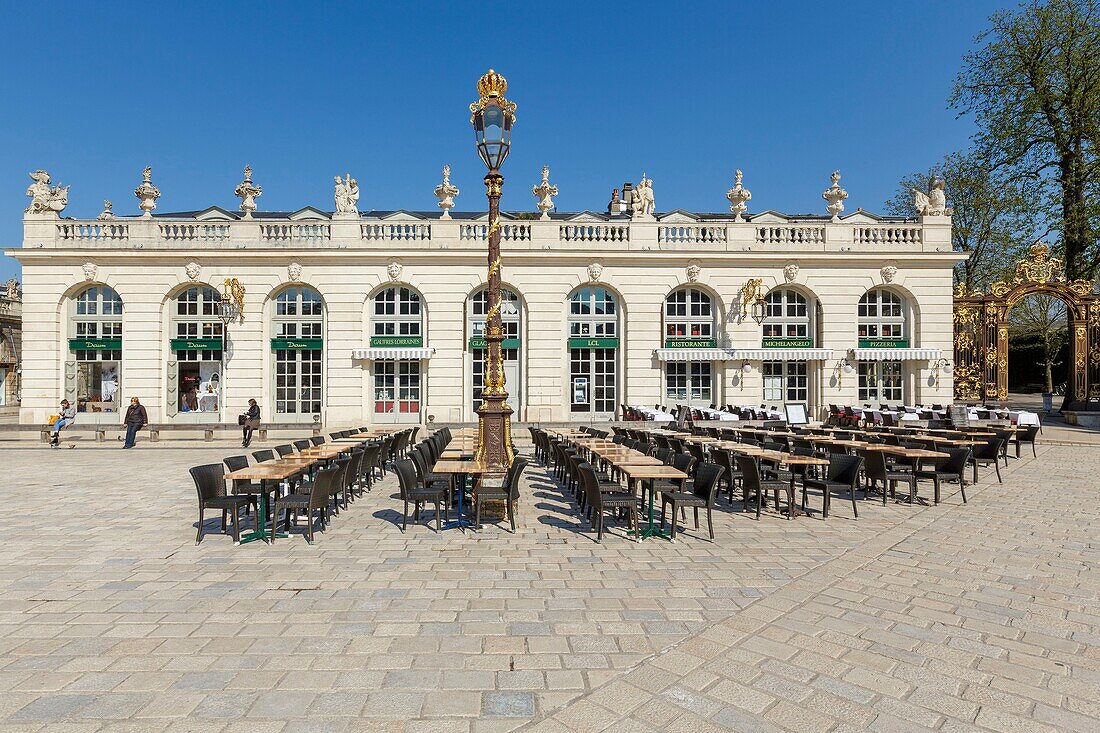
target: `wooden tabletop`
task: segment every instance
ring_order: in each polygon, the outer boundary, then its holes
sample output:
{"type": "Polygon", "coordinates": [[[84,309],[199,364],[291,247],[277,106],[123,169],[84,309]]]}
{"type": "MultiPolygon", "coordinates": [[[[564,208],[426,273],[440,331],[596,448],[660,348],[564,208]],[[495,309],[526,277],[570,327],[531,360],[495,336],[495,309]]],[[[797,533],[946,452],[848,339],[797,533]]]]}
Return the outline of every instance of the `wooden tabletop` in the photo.
{"type": "Polygon", "coordinates": [[[687,474],[670,466],[664,465],[652,465],[648,466],[632,465],[627,465],[618,466],[622,473],[631,479],[645,479],[668,478],[674,479],[687,478],[687,474]]]}
{"type": "Polygon", "coordinates": [[[299,455],[304,457],[321,458],[327,458],[337,456],[350,449],[351,446],[347,445],[342,446],[327,444],[300,451],[299,455]]]}
{"type": "Polygon", "coordinates": [[[431,470],[438,473],[467,474],[480,474],[484,473],[488,470],[488,466],[484,462],[471,460],[462,460],[440,459],[434,465],[431,470]]]}
{"type": "Polygon", "coordinates": [[[781,461],[782,464],[789,465],[829,465],[830,462],[828,458],[813,456],[801,456],[786,454],[781,461]]]}
{"type": "Polygon", "coordinates": [[[874,449],[895,455],[911,458],[925,458],[930,459],[949,458],[950,454],[944,452],[921,449],[914,449],[897,446],[874,446],[874,449]]]}
{"type": "Polygon", "coordinates": [[[295,462],[289,462],[269,461],[244,468],[225,474],[225,478],[231,480],[284,480],[300,473],[309,465],[295,462]]]}
{"type": "Polygon", "coordinates": [[[627,452],[615,452],[599,455],[602,459],[616,466],[649,466],[664,465],[663,461],[652,456],[648,456],[635,451],[627,452]]]}

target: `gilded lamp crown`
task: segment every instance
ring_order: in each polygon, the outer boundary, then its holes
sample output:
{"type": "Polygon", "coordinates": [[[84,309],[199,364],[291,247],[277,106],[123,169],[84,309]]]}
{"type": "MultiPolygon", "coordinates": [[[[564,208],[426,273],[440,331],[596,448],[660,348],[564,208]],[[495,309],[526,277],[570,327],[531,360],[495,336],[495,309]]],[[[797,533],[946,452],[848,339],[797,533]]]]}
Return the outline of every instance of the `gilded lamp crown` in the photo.
{"type": "Polygon", "coordinates": [[[478,93],[481,98],[490,98],[503,97],[507,90],[507,80],[503,75],[499,74],[490,68],[487,73],[480,78],[477,84],[478,93]]]}

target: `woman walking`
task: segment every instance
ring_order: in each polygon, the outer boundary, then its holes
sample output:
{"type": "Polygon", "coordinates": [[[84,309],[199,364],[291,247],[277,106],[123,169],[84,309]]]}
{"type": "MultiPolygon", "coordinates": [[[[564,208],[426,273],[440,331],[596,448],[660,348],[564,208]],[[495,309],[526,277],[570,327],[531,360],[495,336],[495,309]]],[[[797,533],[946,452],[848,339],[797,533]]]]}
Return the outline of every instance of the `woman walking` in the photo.
{"type": "Polygon", "coordinates": [[[59,446],[59,434],[61,429],[75,422],[76,414],[76,408],[72,407],[67,399],[63,399],[60,404],[60,410],[58,419],[53,422],[51,429],[52,435],[50,445],[55,448],[59,446]]]}
{"type": "Polygon", "coordinates": [[[126,437],[123,449],[133,448],[135,444],[137,431],[147,424],[147,413],[143,405],[140,404],[138,397],[134,396],[131,399],[131,403],[127,410],[124,420],[126,427],[126,437]]]}
{"type": "Polygon", "coordinates": [[[254,430],[260,426],[260,410],[257,403],[254,399],[250,399],[248,411],[242,416],[243,438],[242,446],[247,448],[250,444],[254,430]]]}

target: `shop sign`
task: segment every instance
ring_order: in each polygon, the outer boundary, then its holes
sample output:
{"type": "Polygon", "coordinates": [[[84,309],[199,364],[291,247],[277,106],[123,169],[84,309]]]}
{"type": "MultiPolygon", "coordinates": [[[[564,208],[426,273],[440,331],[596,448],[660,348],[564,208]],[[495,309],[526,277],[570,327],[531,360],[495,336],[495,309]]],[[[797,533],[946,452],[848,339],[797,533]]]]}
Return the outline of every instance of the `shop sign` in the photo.
{"type": "Polygon", "coordinates": [[[375,348],[404,347],[423,347],[423,335],[416,336],[372,336],[370,340],[370,347],[375,348]]]}
{"type": "MultiPolygon", "coordinates": [[[[487,349],[488,345],[486,339],[482,337],[472,337],[469,341],[469,347],[471,350],[476,349],[487,349]]],[[[505,338],[501,343],[501,348],[519,348],[521,343],[520,338],[505,338]]]]}
{"type": "Polygon", "coordinates": [[[591,338],[575,337],[568,339],[568,348],[574,349],[600,348],[605,349],[617,349],[619,345],[619,338],[591,338]]]}
{"type": "Polygon", "coordinates": [[[122,339],[69,339],[69,347],[71,351],[82,350],[98,350],[119,351],[122,347],[122,339]]]}
{"type": "Polygon", "coordinates": [[[716,348],[716,339],[701,339],[679,338],[669,338],[665,340],[665,348],[716,348]]]}
{"type": "Polygon", "coordinates": [[[909,348],[909,339],[904,338],[902,339],[859,339],[858,344],[858,348],[909,348]]]}
{"type": "Polygon", "coordinates": [[[319,350],[323,348],[323,339],[280,339],[274,338],[270,341],[272,350],[319,350]]]}
{"type": "Polygon", "coordinates": [[[218,350],[222,350],[222,340],[220,339],[172,339],[170,342],[170,348],[174,351],[195,351],[218,350]]]}
{"type": "Polygon", "coordinates": [[[762,348],[813,348],[813,339],[808,337],[794,338],[783,338],[771,337],[762,339],[762,348]]]}

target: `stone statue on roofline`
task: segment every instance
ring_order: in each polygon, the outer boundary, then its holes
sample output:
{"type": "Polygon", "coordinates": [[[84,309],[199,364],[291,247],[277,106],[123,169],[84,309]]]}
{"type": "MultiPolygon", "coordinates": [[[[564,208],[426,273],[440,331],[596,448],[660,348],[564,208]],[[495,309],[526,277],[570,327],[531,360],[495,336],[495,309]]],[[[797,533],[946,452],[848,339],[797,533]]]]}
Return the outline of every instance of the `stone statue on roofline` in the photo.
{"type": "Polygon", "coordinates": [[[848,197],[849,193],[838,184],[841,177],[839,170],[835,170],[831,175],[831,187],[822,193],[822,198],[828,201],[827,210],[831,215],[831,221],[835,223],[840,221],[839,217],[840,213],[844,211],[844,202],[848,197]]]}
{"type": "Polygon", "coordinates": [[[139,200],[139,207],[143,212],[143,217],[152,217],[152,212],[156,207],[156,201],[161,195],[160,191],[151,181],[151,167],[147,166],[143,171],[143,181],[134,191],[135,195],[139,200]]]}
{"type": "Polygon", "coordinates": [[[655,210],[655,202],[652,183],[653,184],[652,180],[647,178],[644,173],[641,180],[633,192],[632,205],[634,219],[639,219],[645,217],[653,217],[655,210]]]}
{"type": "Polygon", "coordinates": [[[919,216],[952,216],[953,210],[946,206],[945,184],[944,179],[934,178],[931,183],[928,195],[917,189],[911,189],[914,196],[914,206],[919,216]]]}
{"type": "Polygon", "coordinates": [[[360,197],[360,192],[357,180],[352,178],[348,172],[343,179],[338,175],[334,177],[334,201],[337,214],[359,214],[357,204],[360,197]]]}
{"type": "Polygon", "coordinates": [[[28,174],[34,182],[27,188],[26,195],[33,200],[24,213],[39,214],[47,214],[51,213],[58,214],[67,206],[67,197],[70,186],[62,186],[51,187],[51,176],[46,170],[37,170],[28,174]]]}

